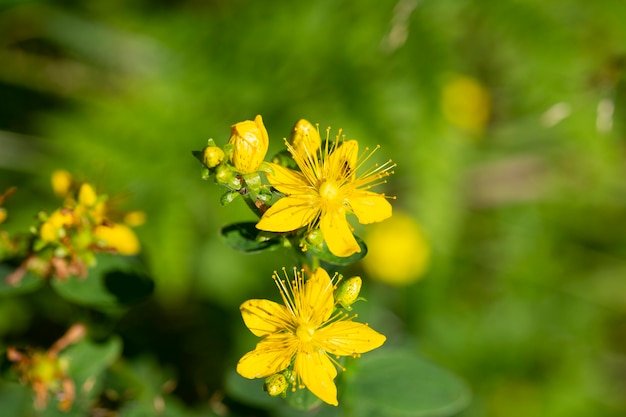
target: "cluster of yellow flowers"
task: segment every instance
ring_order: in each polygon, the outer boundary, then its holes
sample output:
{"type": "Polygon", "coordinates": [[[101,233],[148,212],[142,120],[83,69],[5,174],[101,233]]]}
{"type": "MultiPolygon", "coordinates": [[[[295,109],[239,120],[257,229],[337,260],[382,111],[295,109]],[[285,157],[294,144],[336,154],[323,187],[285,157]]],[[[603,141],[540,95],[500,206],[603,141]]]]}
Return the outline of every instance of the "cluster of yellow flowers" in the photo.
{"type": "Polygon", "coordinates": [[[140,250],[139,241],[130,226],[143,224],[144,216],[140,211],[127,214],[125,223],[114,222],[109,217],[108,196],[97,193],[90,183],[76,183],[67,171],[61,170],[53,172],[51,181],[54,192],[64,199],[62,206],[49,214],[42,212],[38,214],[39,224],[32,229],[35,236],[28,248],[24,263],[6,280],[13,284],[17,283],[26,272],[30,271],[41,277],[55,277],[63,280],[71,276],[86,276],[87,268],[95,264],[95,252],[108,252],[124,255],[136,255],[140,250]]]}
{"type": "MultiPolygon", "coordinates": [[[[308,236],[319,230],[330,252],[335,256],[346,257],[360,252],[361,248],[352,233],[352,229],[347,220],[347,214],[353,214],[361,224],[380,222],[391,216],[392,208],[386,195],[372,192],[371,188],[385,182],[384,178],[391,174],[395,165],[390,161],[360,171],[378,148],[360,154],[357,140],[346,140],[341,131],[330,141],[330,128],[326,132],[326,140],[322,141],[318,129],[306,120],[300,120],[295,124],[289,140],[284,140],[293,163],[276,156],[273,162],[264,162],[270,140],[260,115],[253,121],[245,121],[233,125],[230,140],[223,150],[215,145],[212,139],[202,152],[202,160],[207,168],[215,171],[216,181],[228,187],[239,194],[247,195],[251,193],[259,198],[254,204],[261,218],[256,226],[259,230],[282,233],[304,230],[304,236],[308,236]],[[269,206],[265,203],[271,200],[266,187],[261,186],[259,172],[263,172],[272,189],[278,191],[279,198],[269,206]]],[[[304,249],[313,239],[303,239],[301,245],[304,249]]]]}
{"type": "MultiPolygon", "coordinates": [[[[286,149],[269,161],[265,161],[270,138],[260,115],[252,121],[248,120],[232,125],[229,143],[221,148],[211,139],[203,151],[194,153],[204,164],[204,179],[214,173],[215,181],[229,189],[222,198],[223,205],[242,195],[247,204],[260,218],[256,225],[257,230],[285,238],[298,253],[328,254],[327,258],[320,256],[322,262],[332,257],[345,259],[354,255],[365,256],[364,246],[354,236],[347,217],[353,214],[361,224],[380,222],[392,216],[392,207],[387,196],[371,191],[374,186],[385,183],[395,166],[391,160],[368,167],[364,166],[378,148],[360,152],[357,140],[346,140],[341,130],[332,140],[328,130],[323,141],[318,128],[305,120],[300,120],[294,125],[289,139],[285,139],[286,149]]],[[[283,277],[275,272],[273,278],[279,289],[284,305],[262,299],[247,300],[240,307],[244,322],[253,334],[262,338],[255,349],[242,357],[237,366],[238,373],[247,378],[265,378],[265,389],[272,396],[285,395],[288,385],[294,390],[306,388],[327,404],[338,405],[335,379],[338,368],[343,369],[337,358],[344,356],[357,356],[381,346],[387,338],[364,324],[353,321],[356,315],[350,316],[351,305],[360,298],[361,277],[355,277],[345,280],[337,272],[331,277],[313,255],[299,268],[295,268],[291,278],[283,268],[283,277]]]]}

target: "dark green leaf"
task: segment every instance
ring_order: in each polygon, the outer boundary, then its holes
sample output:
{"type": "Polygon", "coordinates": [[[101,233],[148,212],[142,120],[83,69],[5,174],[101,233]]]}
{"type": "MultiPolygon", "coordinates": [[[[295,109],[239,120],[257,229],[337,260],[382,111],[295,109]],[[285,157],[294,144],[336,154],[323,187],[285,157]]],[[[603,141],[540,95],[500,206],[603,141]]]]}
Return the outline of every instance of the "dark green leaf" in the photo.
{"type": "Polygon", "coordinates": [[[243,222],[226,226],[221,230],[221,234],[227,244],[234,249],[246,253],[252,253],[275,248],[282,246],[282,238],[276,236],[267,232],[258,230],[255,226],[256,222],[243,222]]]}
{"type": "Polygon", "coordinates": [[[357,361],[357,368],[344,374],[345,382],[343,396],[340,392],[340,401],[352,410],[352,414],[361,417],[374,417],[378,416],[395,417],[443,417],[453,415],[468,405],[470,398],[469,390],[463,381],[448,371],[406,350],[383,349],[367,355],[357,361]]]}
{"type": "Polygon", "coordinates": [[[277,397],[271,397],[263,388],[264,382],[264,378],[256,379],[247,379],[241,376],[233,370],[227,374],[225,382],[226,392],[235,399],[251,406],[262,408],[272,408],[280,406],[284,399],[277,397]]]}
{"type": "Polygon", "coordinates": [[[97,258],[97,265],[90,269],[87,277],[71,277],[65,280],[53,279],[52,286],[63,298],[76,303],[104,309],[112,309],[144,298],[152,293],[154,285],[151,279],[147,277],[140,262],[135,257],[127,257],[111,254],[100,254],[97,258]]]}

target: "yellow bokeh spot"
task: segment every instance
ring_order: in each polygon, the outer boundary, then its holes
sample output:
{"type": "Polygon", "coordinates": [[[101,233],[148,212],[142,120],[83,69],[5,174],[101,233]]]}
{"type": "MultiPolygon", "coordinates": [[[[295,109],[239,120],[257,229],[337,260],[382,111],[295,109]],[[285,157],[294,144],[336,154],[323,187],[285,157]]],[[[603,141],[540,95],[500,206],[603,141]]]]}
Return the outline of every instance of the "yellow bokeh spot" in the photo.
{"type": "Polygon", "coordinates": [[[54,192],[57,196],[61,197],[65,197],[68,193],[70,189],[72,182],[72,176],[68,171],[64,170],[55,170],[51,176],[51,184],[54,192]]]}
{"type": "Polygon", "coordinates": [[[443,115],[449,123],[469,133],[475,134],[479,134],[483,132],[488,122],[491,111],[491,97],[488,91],[478,80],[467,76],[457,75],[447,82],[442,91],[441,103],[443,115]]]}
{"type": "Polygon", "coordinates": [[[421,278],[428,268],[431,253],[429,245],[418,223],[409,215],[395,212],[392,217],[382,223],[371,225],[368,231],[366,238],[368,249],[368,254],[363,260],[363,265],[369,276],[373,279],[393,285],[401,286],[410,284],[421,278]]]}
{"type": "Polygon", "coordinates": [[[94,235],[97,239],[102,241],[106,246],[114,249],[121,255],[137,255],[140,251],[140,244],[137,237],[131,228],[123,224],[115,224],[111,225],[105,225],[97,226],[94,230],[94,235]]]}
{"type": "Polygon", "coordinates": [[[0,224],[4,222],[8,216],[7,213],[6,209],[2,207],[0,207],[0,224]]]}

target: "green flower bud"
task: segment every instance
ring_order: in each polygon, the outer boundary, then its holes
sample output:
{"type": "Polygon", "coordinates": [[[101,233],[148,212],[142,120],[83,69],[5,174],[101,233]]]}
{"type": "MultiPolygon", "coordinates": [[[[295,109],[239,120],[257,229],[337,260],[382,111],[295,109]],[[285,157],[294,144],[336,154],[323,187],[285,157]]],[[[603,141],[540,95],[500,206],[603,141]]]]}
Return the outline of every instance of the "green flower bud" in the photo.
{"type": "Polygon", "coordinates": [[[223,150],[216,146],[206,146],[203,150],[203,163],[209,168],[214,168],[220,164],[223,160],[225,155],[223,150]]]}
{"type": "Polygon", "coordinates": [[[239,178],[237,173],[232,170],[229,166],[223,165],[219,165],[216,170],[216,176],[215,178],[217,183],[227,186],[234,190],[239,190],[241,187],[241,182],[239,178]]]}
{"type": "Polygon", "coordinates": [[[279,395],[284,394],[289,384],[285,375],[281,373],[277,373],[265,379],[264,389],[270,396],[275,397],[279,395]]]}
{"type": "Polygon", "coordinates": [[[358,276],[354,276],[344,281],[340,284],[335,292],[335,297],[336,303],[342,305],[346,310],[351,311],[351,305],[359,299],[359,295],[362,283],[362,279],[358,276]]]}

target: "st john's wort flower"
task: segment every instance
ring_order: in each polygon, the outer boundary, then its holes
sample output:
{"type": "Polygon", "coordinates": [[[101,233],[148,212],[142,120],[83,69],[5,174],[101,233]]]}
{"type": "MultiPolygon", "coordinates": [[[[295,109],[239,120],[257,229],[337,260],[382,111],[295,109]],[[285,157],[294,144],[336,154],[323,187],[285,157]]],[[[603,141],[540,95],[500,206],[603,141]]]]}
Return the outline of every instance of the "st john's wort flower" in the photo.
{"type": "Polygon", "coordinates": [[[354,322],[354,316],[348,316],[345,312],[335,309],[336,301],[333,294],[335,287],[333,281],[324,269],[318,267],[305,282],[304,272],[294,270],[293,280],[284,272],[284,278],[275,273],[273,277],[280,291],[284,305],[269,300],[255,299],[244,302],[240,307],[245,324],[253,334],[263,338],[252,351],[244,355],[237,364],[237,372],[248,379],[263,378],[280,373],[292,367],[291,374],[296,388],[306,388],[328,404],[338,405],[336,387],[334,382],[339,364],[335,358],[341,356],[358,356],[379,347],[385,342],[386,338],[365,324],[354,322]]]}
{"type": "Polygon", "coordinates": [[[304,227],[320,229],[330,252],[337,256],[346,257],[361,251],[346,217],[350,213],[355,215],[360,223],[367,224],[381,221],[391,216],[392,208],[385,195],[370,191],[371,188],[385,182],[384,177],[388,176],[395,165],[390,160],[381,165],[376,164],[358,173],[377,148],[370,152],[367,150],[359,156],[359,146],[356,140],[345,141],[340,131],[333,142],[329,141],[329,129],[325,142],[320,145],[314,140],[314,135],[304,137],[299,142],[287,143],[287,147],[300,170],[293,170],[274,163],[267,163],[267,178],[271,185],[286,196],[273,204],[263,215],[256,227],[261,230],[275,232],[289,232],[304,227]]]}

